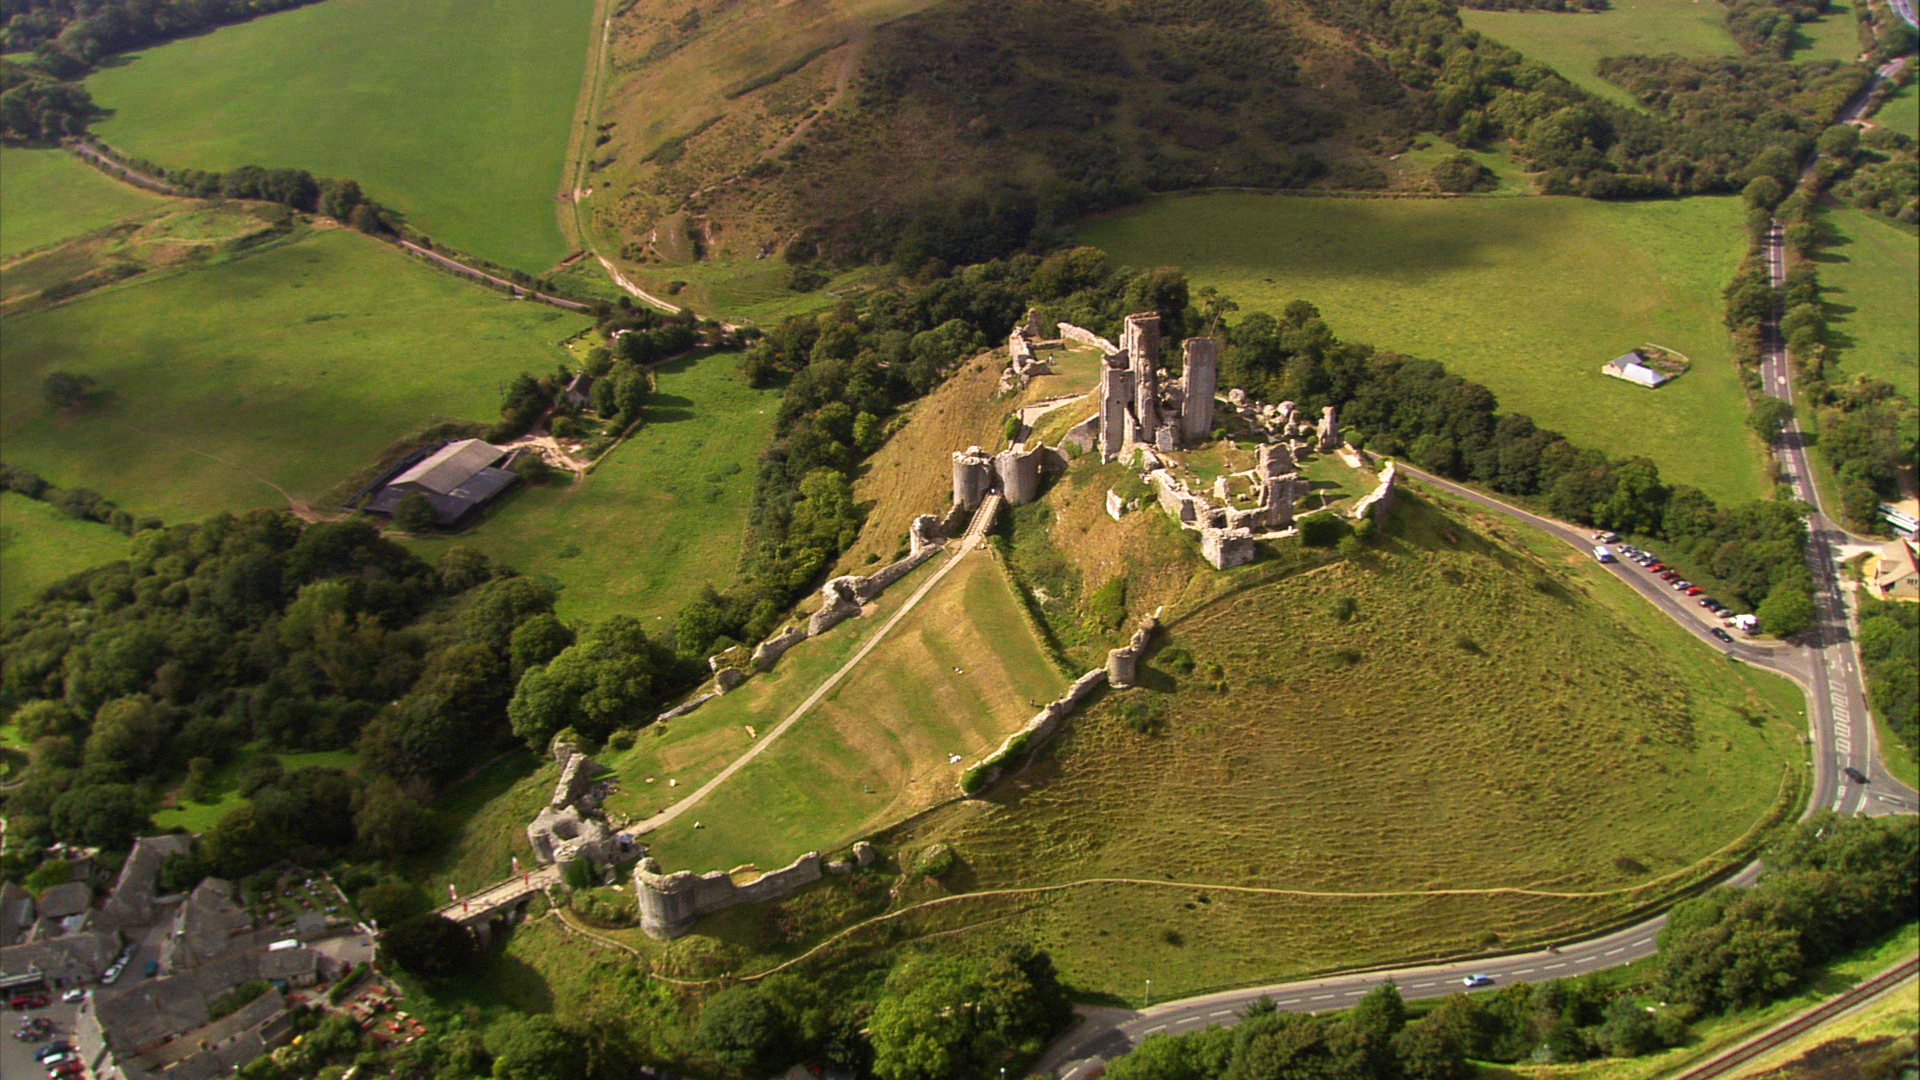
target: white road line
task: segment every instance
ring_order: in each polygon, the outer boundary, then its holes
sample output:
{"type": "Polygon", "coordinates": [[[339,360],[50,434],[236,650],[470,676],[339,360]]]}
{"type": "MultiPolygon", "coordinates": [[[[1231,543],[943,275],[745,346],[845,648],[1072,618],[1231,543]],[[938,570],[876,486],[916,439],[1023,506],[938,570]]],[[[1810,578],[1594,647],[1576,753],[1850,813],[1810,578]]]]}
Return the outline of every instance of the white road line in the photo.
{"type": "Polygon", "coordinates": [[[1568,966],[1565,962],[1550,965],[1546,965],[1542,970],[1555,970],[1568,966]]]}
{"type": "Polygon", "coordinates": [[[1331,994],[1326,994],[1324,995],[1317,995],[1307,1000],[1314,1000],[1312,1001],[1327,1000],[1334,998],[1339,995],[1331,994]]]}
{"type": "Polygon", "coordinates": [[[1511,973],[1516,974],[1528,974],[1537,969],[1531,968],[1525,968],[1523,969],[1516,969],[1511,973]]]}
{"type": "Polygon", "coordinates": [[[1605,952],[1601,955],[1608,956],[1616,955],[1625,951],[1624,947],[1620,948],[1616,948],[1605,952]]]}
{"type": "Polygon", "coordinates": [[[1207,1014],[1211,1017],[1227,1017],[1237,1015],[1234,1011],[1230,1009],[1220,1010],[1207,1014]]]}
{"type": "Polygon", "coordinates": [[[1146,1030],[1145,1034],[1150,1035],[1161,1033],[1166,1030],[1166,1025],[1159,1025],[1146,1030]]]}

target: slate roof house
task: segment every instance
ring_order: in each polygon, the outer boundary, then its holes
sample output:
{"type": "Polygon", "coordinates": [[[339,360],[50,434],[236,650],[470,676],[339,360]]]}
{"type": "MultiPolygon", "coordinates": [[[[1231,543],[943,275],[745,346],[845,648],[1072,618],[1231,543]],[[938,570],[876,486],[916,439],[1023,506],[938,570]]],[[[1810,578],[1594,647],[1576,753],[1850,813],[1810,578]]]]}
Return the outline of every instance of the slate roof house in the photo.
{"type": "Polygon", "coordinates": [[[1651,367],[1637,350],[1619,357],[1603,366],[1602,373],[1650,388],[1655,388],[1669,380],[1669,376],[1651,367]]]}
{"type": "Polygon", "coordinates": [[[467,439],[448,444],[401,473],[370,500],[366,508],[370,512],[391,516],[406,496],[412,493],[422,494],[434,510],[441,526],[450,526],[512,484],[517,477],[507,469],[496,467],[510,452],[478,439],[467,439]]]}
{"type": "Polygon", "coordinates": [[[1920,600],[1920,558],[1906,540],[1896,539],[1882,548],[1874,575],[1874,588],[1883,599],[1920,600]]]}

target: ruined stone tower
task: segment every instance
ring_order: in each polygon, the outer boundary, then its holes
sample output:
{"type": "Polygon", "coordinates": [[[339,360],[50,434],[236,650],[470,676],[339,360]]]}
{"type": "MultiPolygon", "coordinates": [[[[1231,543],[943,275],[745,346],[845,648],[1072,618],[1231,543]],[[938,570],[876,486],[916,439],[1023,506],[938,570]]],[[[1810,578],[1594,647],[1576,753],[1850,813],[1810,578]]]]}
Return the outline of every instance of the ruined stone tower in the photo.
{"type": "Polygon", "coordinates": [[[1322,411],[1322,417],[1318,427],[1318,450],[1324,453],[1336,450],[1341,444],[1335,406],[1325,406],[1322,411]]]}
{"type": "Polygon", "coordinates": [[[953,452],[952,459],[954,504],[966,512],[976,509],[991,489],[993,478],[993,461],[978,445],[965,450],[953,452]]]}
{"type": "Polygon", "coordinates": [[[1043,450],[1039,446],[1031,449],[1008,448],[996,455],[993,460],[1003,496],[1009,504],[1021,506],[1038,498],[1042,475],[1043,450]]]}
{"type": "Polygon", "coordinates": [[[1108,357],[1102,369],[1099,392],[1100,412],[1100,454],[1103,461],[1111,460],[1119,455],[1132,440],[1130,407],[1134,396],[1134,374],[1126,364],[1126,353],[1117,353],[1108,357]]]}
{"type": "Polygon", "coordinates": [[[1187,339],[1184,344],[1183,386],[1184,390],[1181,429],[1183,439],[1189,446],[1204,441],[1210,434],[1213,426],[1215,397],[1218,380],[1218,340],[1210,336],[1187,339]]]}
{"type": "Polygon", "coordinates": [[[1151,441],[1161,425],[1158,406],[1159,391],[1156,372],[1159,364],[1161,338],[1160,331],[1160,317],[1156,311],[1128,315],[1124,321],[1121,348],[1127,355],[1130,368],[1133,374],[1136,406],[1135,411],[1142,439],[1151,441]]]}

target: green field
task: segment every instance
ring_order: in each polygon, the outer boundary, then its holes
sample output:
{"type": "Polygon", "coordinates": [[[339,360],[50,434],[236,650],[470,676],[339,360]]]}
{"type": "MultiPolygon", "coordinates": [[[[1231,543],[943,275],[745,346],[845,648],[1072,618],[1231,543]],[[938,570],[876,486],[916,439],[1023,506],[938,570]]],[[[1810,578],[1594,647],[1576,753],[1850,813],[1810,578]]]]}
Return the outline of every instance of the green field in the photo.
{"type": "Polygon", "coordinates": [[[1823,210],[1824,222],[1838,239],[1817,254],[1824,301],[1828,303],[1841,381],[1860,374],[1883,380],[1911,394],[1920,378],[1920,246],[1911,227],[1901,226],[1853,207],[1829,206],[1823,210]]]}
{"type": "Polygon", "coordinates": [[[1791,683],[1726,662],[1573,551],[1420,499],[1404,498],[1381,551],[1261,583],[1261,563],[1243,571],[1240,589],[1169,617],[1164,645],[1191,651],[1193,668],[1153,655],[1138,690],[1109,696],[1072,722],[1057,748],[1015,781],[983,793],[989,805],[946,808],[894,837],[905,850],[939,839],[952,843],[966,870],[945,884],[958,892],[1120,879],[1034,897],[1013,925],[1037,937],[1076,985],[1115,991],[1150,975],[1167,996],[1311,971],[1546,939],[1611,919],[1722,864],[1715,855],[1783,805],[1781,782],[1801,770],[1802,695],[1791,683]],[[1164,712],[1166,733],[1142,736],[1123,722],[1119,704],[1164,712]]]}
{"type": "Polygon", "coordinates": [[[183,522],[216,512],[315,499],[407,434],[444,419],[488,420],[497,415],[504,384],[517,373],[548,371],[567,354],[555,344],[580,330],[584,320],[548,307],[514,302],[418,263],[369,238],[334,229],[202,269],[155,274],[9,323],[0,339],[0,430],[9,462],[32,468],[61,486],[90,486],[130,510],[183,522]],[[111,399],[77,418],[53,414],[42,400],[41,381],[53,369],[93,375],[111,399]]]}
{"type": "Polygon", "coordinates": [[[1306,299],[1317,306],[1340,337],[1443,362],[1450,371],[1491,387],[1507,410],[1523,412],[1581,444],[1654,459],[1668,480],[1697,486],[1722,500],[1758,497],[1767,491],[1757,454],[1744,432],[1745,400],[1721,321],[1720,291],[1736,266],[1742,245],[1739,202],[1719,197],[1616,205],[1569,198],[1417,200],[1329,199],[1221,194],[1163,199],[1085,225],[1080,237],[1131,266],[1181,265],[1196,285],[1216,285],[1248,311],[1278,312],[1292,299],[1306,299]],[[1603,362],[1647,342],[1675,349],[1694,360],[1692,371],[1656,392],[1600,374],[1603,362]]]}
{"type": "Polygon", "coordinates": [[[331,0],[150,49],[89,78],[88,87],[109,116],[92,129],[108,144],[172,167],[223,169],[246,164],[305,168],[318,175],[356,178],[370,195],[446,244],[537,274],[566,253],[555,213],[567,138],[589,44],[592,0],[331,0]]]}
{"type": "Polygon", "coordinates": [[[449,545],[472,546],[559,589],[559,614],[568,621],[599,620],[615,614],[668,618],[704,586],[724,587],[732,578],[739,555],[759,454],[771,429],[778,393],[749,388],[740,374],[737,355],[722,353],[660,367],[642,428],[578,483],[517,492],[474,530],[455,538],[412,541],[412,546],[430,561],[449,545]]]}
{"type": "MultiPolygon", "coordinates": [[[[1692,56],[1739,56],[1741,50],[1724,28],[1724,7],[1712,0],[1615,0],[1604,13],[1460,10],[1463,24],[1549,66],[1589,92],[1627,106],[1636,104],[1629,92],[1597,75],[1598,61],[1606,56],[1675,53],[1692,56]]],[[[1854,25],[1850,14],[1830,15],[1827,21],[1842,20],[1849,29],[1854,25]]]]}
{"type": "MultiPolygon", "coordinates": [[[[721,870],[745,863],[775,869],[808,849],[832,850],[958,794],[958,776],[1064,689],[1066,681],[1049,661],[1001,570],[988,554],[969,553],[835,690],[769,749],[679,819],[646,837],[647,845],[668,869],[721,870]]],[[[694,713],[706,725],[724,724],[734,714],[763,731],[777,723],[820,683],[818,678],[789,678],[775,691],[746,696],[753,682],[739,692],[743,704],[709,719],[694,713]]],[[[888,592],[912,590],[920,579],[911,576],[888,592]]],[[[732,694],[714,709],[734,704],[732,694]]]]}
{"type": "Polygon", "coordinates": [[[1879,108],[1870,118],[1874,123],[1892,128],[1916,139],[1920,139],[1920,84],[1910,83],[1902,87],[1879,108]]]}
{"type": "Polygon", "coordinates": [[[0,493],[0,614],[7,614],[33,599],[44,587],[85,569],[126,557],[129,538],[101,523],[73,519],[51,505],[10,491],[0,493]]]}
{"type": "Polygon", "coordinates": [[[65,150],[8,148],[0,152],[0,258],[97,229],[130,214],[156,205],[167,200],[115,181],[85,165],[65,150]]]}
{"type": "Polygon", "coordinates": [[[1859,24],[1850,5],[1842,0],[1830,0],[1828,13],[1820,18],[1799,26],[1791,59],[1796,61],[1827,60],[1853,61],[1858,59],[1862,51],[1859,24]]]}

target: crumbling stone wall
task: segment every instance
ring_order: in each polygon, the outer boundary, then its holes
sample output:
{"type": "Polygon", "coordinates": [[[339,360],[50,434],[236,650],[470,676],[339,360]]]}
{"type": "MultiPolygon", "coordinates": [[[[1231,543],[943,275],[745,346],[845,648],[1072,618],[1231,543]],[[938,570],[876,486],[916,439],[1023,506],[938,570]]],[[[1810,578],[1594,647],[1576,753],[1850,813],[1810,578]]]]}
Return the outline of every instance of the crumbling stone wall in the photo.
{"type": "Polygon", "coordinates": [[[997,748],[964,774],[961,781],[963,790],[969,793],[980,789],[999,777],[1010,759],[1039,745],[1054,734],[1064,721],[1095,688],[1106,683],[1108,674],[1104,666],[1087,672],[1073,682],[1061,697],[1043,707],[1022,728],[1006,738],[997,748]]]}
{"type": "Polygon", "coordinates": [[[1111,650],[1108,655],[1106,670],[1108,684],[1117,689],[1124,689],[1132,686],[1137,675],[1139,661],[1144,652],[1153,631],[1157,629],[1160,610],[1157,609],[1136,631],[1126,646],[1111,650]]]}
{"type": "Polygon", "coordinates": [[[1380,475],[1380,483],[1373,492],[1359,500],[1351,510],[1352,520],[1370,519],[1380,525],[1390,513],[1396,500],[1398,475],[1396,464],[1390,461],[1380,475]]]}
{"type": "Polygon", "coordinates": [[[697,875],[687,870],[666,875],[653,857],[643,858],[634,869],[633,880],[644,932],[658,940],[668,940],[686,934],[699,918],[740,904],[782,898],[822,878],[822,856],[815,850],[801,856],[784,868],[763,874],[745,885],[735,883],[732,873],[717,871],[697,875]]]}
{"type": "Polygon", "coordinates": [[[1227,569],[1253,562],[1255,551],[1251,530],[1244,527],[1208,527],[1201,530],[1201,551],[1204,558],[1217,569],[1227,569]]]}
{"type": "Polygon", "coordinates": [[[1121,351],[1115,344],[1091,331],[1070,323],[1062,322],[1058,324],[1058,332],[1061,339],[1101,349],[1104,354],[1112,355],[1121,351]]]}
{"type": "Polygon", "coordinates": [[[781,655],[790,648],[807,638],[808,632],[804,626],[795,626],[787,629],[763,642],[754,649],[752,656],[752,663],[756,670],[763,672],[771,670],[781,655]]]}

